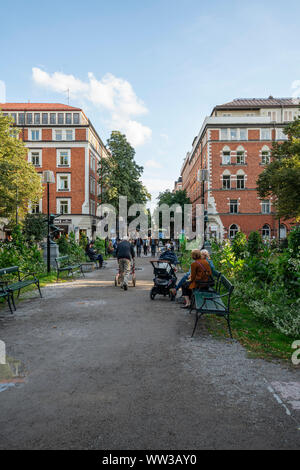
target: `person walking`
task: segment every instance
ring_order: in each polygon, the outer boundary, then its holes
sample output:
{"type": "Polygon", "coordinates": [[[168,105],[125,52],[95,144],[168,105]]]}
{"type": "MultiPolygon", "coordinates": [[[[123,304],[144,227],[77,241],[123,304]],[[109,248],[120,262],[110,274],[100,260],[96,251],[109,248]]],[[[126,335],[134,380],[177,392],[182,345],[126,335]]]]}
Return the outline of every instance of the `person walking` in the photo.
{"type": "Polygon", "coordinates": [[[151,241],[151,256],[154,257],[155,257],[156,253],[156,242],[154,238],[152,238],[151,241]]]}
{"type": "Polygon", "coordinates": [[[135,255],[134,250],[132,244],[128,241],[128,237],[123,237],[122,241],[118,245],[116,252],[116,256],[118,261],[119,267],[119,271],[121,287],[127,292],[128,286],[128,276],[130,272],[131,266],[131,259],[134,264],[135,259],[135,255]]]}
{"type": "Polygon", "coordinates": [[[137,238],[136,243],[136,245],[137,257],[141,257],[141,253],[143,242],[144,241],[140,238],[137,238]]]}

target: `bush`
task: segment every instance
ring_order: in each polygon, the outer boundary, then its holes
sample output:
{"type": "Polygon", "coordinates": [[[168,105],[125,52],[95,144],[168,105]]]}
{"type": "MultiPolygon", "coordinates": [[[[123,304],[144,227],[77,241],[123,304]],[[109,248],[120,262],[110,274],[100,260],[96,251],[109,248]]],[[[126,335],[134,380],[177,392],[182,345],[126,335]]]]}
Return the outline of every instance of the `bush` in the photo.
{"type": "Polygon", "coordinates": [[[46,271],[46,267],[43,261],[42,253],[36,244],[27,241],[19,226],[16,226],[12,232],[12,241],[8,243],[4,242],[0,244],[0,268],[12,266],[19,266],[21,271],[30,272],[42,273],[46,271]]]}
{"type": "Polygon", "coordinates": [[[255,231],[250,233],[248,238],[247,249],[250,255],[256,255],[259,253],[263,246],[263,243],[261,235],[260,236],[259,232],[255,231]]]}
{"type": "Polygon", "coordinates": [[[23,233],[27,241],[31,241],[40,242],[47,236],[47,217],[42,214],[26,214],[23,225],[23,233]]]}
{"type": "Polygon", "coordinates": [[[237,232],[232,242],[232,249],[234,254],[237,259],[242,259],[245,257],[247,250],[247,240],[246,235],[242,232],[237,232]]]}
{"type": "Polygon", "coordinates": [[[300,251],[300,226],[298,226],[291,231],[288,237],[288,247],[292,250],[292,254],[296,256],[300,251]]]}
{"type": "Polygon", "coordinates": [[[64,235],[63,235],[59,238],[57,242],[59,246],[60,255],[65,256],[63,255],[68,255],[71,263],[74,262],[83,262],[86,260],[85,253],[85,247],[83,248],[80,244],[76,242],[75,238],[75,234],[71,231],[68,238],[64,235]]]}

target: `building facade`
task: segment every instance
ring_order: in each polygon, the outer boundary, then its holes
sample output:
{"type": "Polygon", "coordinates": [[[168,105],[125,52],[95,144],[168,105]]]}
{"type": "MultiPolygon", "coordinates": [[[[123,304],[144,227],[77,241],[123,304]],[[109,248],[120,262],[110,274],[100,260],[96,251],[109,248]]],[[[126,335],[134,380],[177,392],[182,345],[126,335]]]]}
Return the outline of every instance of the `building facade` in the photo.
{"type": "MultiPolygon", "coordinates": [[[[61,104],[33,103],[0,103],[0,108],[4,115],[10,115],[20,130],[19,138],[23,140],[28,150],[28,159],[35,167],[37,172],[42,175],[44,170],[54,171],[55,183],[50,185],[50,212],[57,215],[55,222],[62,232],[69,233],[74,232],[77,240],[82,232],[92,239],[97,233],[97,224],[99,220],[97,216],[97,206],[102,189],[101,180],[101,159],[109,157],[109,152],[82,109],[61,104]]],[[[37,206],[29,208],[32,213],[47,213],[47,196],[45,191],[43,197],[37,206]]]]}
{"type": "Polygon", "coordinates": [[[248,236],[251,231],[259,231],[264,238],[285,238],[291,227],[291,221],[279,221],[275,217],[273,199],[261,200],[256,190],[256,183],[259,175],[270,160],[272,146],[274,142],[281,142],[287,138],[283,132],[285,126],[300,114],[299,107],[299,100],[288,98],[275,98],[271,97],[267,99],[236,99],[232,102],[217,106],[213,110],[210,116],[205,119],[198,135],[193,142],[191,151],[186,154],[181,170],[182,188],[186,190],[193,204],[194,215],[196,204],[200,204],[204,200],[205,208],[208,212],[207,237],[214,237],[219,240],[226,238],[233,238],[238,231],[242,231],[248,236]],[[209,171],[209,180],[203,184],[199,180],[199,172],[202,168],[209,171]]]}

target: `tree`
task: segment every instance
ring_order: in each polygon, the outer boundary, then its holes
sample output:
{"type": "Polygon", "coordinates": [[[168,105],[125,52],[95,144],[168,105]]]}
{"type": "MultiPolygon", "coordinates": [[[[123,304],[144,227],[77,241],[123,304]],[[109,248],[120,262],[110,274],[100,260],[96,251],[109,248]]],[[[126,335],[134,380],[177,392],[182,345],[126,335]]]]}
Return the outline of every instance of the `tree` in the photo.
{"type": "Polygon", "coordinates": [[[163,192],[159,193],[158,199],[158,203],[159,205],[166,204],[170,206],[174,204],[179,204],[184,210],[184,204],[191,204],[191,201],[187,195],[186,190],[179,190],[175,192],[171,192],[170,190],[166,190],[163,192]]]}
{"type": "Polygon", "coordinates": [[[25,217],[23,227],[23,233],[27,241],[32,239],[38,242],[42,241],[47,235],[47,216],[42,214],[31,214],[27,213],[25,217]]]}
{"type": "Polygon", "coordinates": [[[12,220],[17,210],[20,218],[22,219],[28,211],[29,203],[36,204],[42,196],[43,192],[40,177],[32,164],[27,161],[27,150],[23,142],[17,138],[19,131],[13,127],[11,119],[0,114],[0,217],[5,217],[12,220]]]}
{"type": "Polygon", "coordinates": [[[145,204],[151,197],[146,188],[142,183],[140,179],[143,172],[143,167],[138,165],[134,160],[135,150],[131,146],[124,135],[117,131],[113,131],[107,142],[107,145],[112,155],[102,160],[102,164],[99,173],[101,182],[103,189],[101,203],[108,203],[112,205],[118,210],[119,200],[119,196],[126,196],[128,201],[128,206],[136,203],[145,204]]]}
{"type": "Polygon", "coordinates": [[[257,189],[260,197],[264,198],[272,196],[275,200],[275,208],[278,218],[282,218],[286,219],[293,218],[300,221],[300,117],[287,126],[284,132],[288,137],[288,140],[281,143],[274,143],[271,154],[271,161],[265,169],[259,176],[257,183],[257,189]]]}

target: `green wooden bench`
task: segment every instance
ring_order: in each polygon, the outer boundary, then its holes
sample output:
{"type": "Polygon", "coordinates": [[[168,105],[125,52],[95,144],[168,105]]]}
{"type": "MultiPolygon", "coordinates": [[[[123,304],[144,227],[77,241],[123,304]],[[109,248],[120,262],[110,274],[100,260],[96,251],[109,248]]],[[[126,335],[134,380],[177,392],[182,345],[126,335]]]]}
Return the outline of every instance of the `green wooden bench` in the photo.
{"type": "Polygon", "coordinates": [[[83,272],[82,265],[83,264],[71,264],[70,259],[68,255],[64,256],[63,256],[56,258],[55,258],[57,273],[57,281],[59,278],[59,274],[64,271],[68,271],[68,274],[72,273],[72,278],[75,271],[80,271],[83,277],[85,277],[83,272]]]}
{"type": "Polygon", "coordinates": [[[213,314],[224,317],[227,322],[230,336],[232,339],[232,335],[230,323],[230,303],[231,297],[234,287],[227,279],[224,275],[220,275],[216,289],[209,291],[203,291],[195,289],[192,296],[191,301],[190,314],[194,309],[196,313],[195,323],[192,335],[193,338],[199,319],[205,314],[213,314]]]}
{"type": "MultiPolygon", "coordinates": [[[[42,298],[39,281],[34,272],[28,273],[21,272],[18,266],[13,266],[0,269],[0,276],[2,279],[1,284],[3,288],[3,292],[7,291],[11,298],[14,309],[16,310],[14,299],[14,292],[18,291],[18,297],[19,297],[21,289],[30,285],[35,284],[39,291],[40,297],[42,298]],[[23,277],[20,277],[22,273],[23,277]]],[[[8,302],[10,306],[10,300],[7,296],[8,302]]],[[[12,313],[12,309],[10,308],[10,309],[12,313]]]]}
{"type": "Polygon", "coordinates": [[[2,285],[0,282],[0,298],[5,298],[3,299],[7,300],[11,314],[13,314],[13,312],[11,302],[11,295],[9,291],[7,290],[5,285],[2,285]]]}

